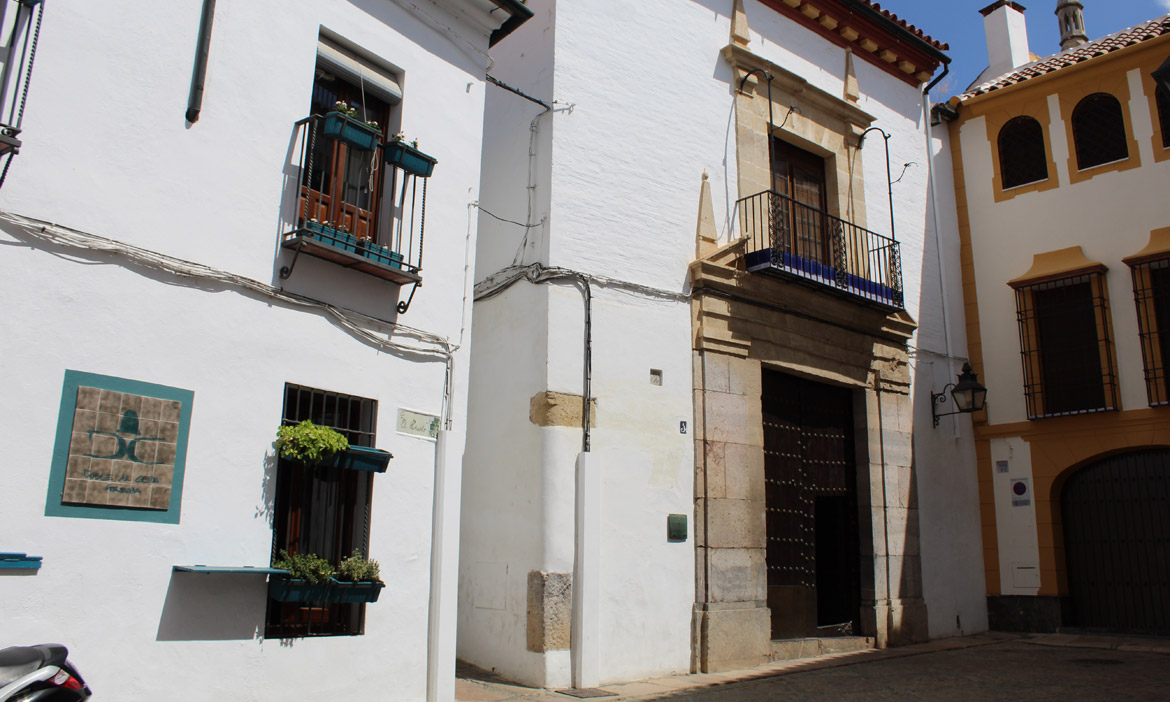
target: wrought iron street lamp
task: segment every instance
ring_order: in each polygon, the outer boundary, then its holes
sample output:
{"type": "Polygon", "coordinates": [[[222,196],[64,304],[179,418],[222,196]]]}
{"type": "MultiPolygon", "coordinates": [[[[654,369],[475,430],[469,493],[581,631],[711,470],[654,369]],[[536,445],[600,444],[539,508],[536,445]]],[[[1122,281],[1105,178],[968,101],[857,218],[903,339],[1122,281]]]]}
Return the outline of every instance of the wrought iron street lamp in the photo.
{"type": "Polygon", "coordinates": [[[979,411],[984,408],[987,389],[978,382],[977,376],[973,371],[969,363],[964,364],[957,383],[951,383],[944,387],[941,393],[931,393],[933,424],[937,428],[941,417],[964,413],[971,413],[979,411]],[[954,412],[942,413],[937,412],[938,407],[945,404],[948,390],[958,410],[954,412]]]}

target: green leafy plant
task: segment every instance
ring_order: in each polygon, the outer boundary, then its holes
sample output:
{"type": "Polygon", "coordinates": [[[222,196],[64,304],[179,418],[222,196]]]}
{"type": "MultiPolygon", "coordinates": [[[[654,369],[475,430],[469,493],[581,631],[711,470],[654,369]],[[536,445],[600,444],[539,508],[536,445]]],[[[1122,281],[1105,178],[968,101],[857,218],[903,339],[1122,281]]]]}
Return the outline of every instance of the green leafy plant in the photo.
{"type": "Polygon", "coordinates": [[[356,582],[380,582],[380,567],[377,561],[363,557],[356,548],[354,553],[341,561],[337,569],[338,579],[356,582]]]}
{"type": "Polygon", "coordinates": [[[329,582],[335,572],[333,566],[322,557],[315,554],[289,553],[282,549],[278,558],[274,560],[272,567],[289,571],[290,578],[301,579],[313,583],[329,582]]]}
{"type": "Polygon", "coordinates": [[[297,425],[278,427],[277,438],[272,444],[280,457],[315,465],[332,456],[349,448],[348,440],[340,433],[328,427],[318,426],[307,420],[297,425]]]}

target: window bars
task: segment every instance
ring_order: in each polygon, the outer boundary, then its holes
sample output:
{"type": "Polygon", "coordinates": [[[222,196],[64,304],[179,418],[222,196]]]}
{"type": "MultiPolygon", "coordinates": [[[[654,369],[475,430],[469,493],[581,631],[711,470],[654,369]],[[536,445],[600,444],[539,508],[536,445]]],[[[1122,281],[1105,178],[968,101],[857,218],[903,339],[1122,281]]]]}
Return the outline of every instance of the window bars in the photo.
{"type": "Polygon", "coordinates": [[[1095,93],[1082,99],[1072,111],[1072,124],[1078,168],[1082,170],[1099,165],[1125,159],[1129,156],[1126,140],[1126,132],[1122,108],[1116,97],[1107,93],[1095,93]]]}
{"type": "Polygon", "coordinates": [[[1148,402],[1152,406],[1170,404],[1170,390],[1167,379],[1167,371],[1170,367],[1170,259],[1162,259],[1130,265],[1139,326],[1139,338],[1141,344],[1148,402]]]}
{"type": "Polygon", "coordinates": [[[1037,120],[1029,116],[1023,115],[1011,119],[1001,128],[997,139],[1002,185],[1004,189],[1046,180],[1048,176],[1047,161],[1043,128],[1037,120]]]}
{"type": "Polygon", "coordinates": [[[1103,276],[1099,271],[1025,285],[1015,288],[1027,411],[1029,419],[1077,414],[1116,409],[1118,392],[1108,306],[1103,276]]]}
{"type": "MultiPolygon", "coordinates": [[[[277,470],[272,518],[273,530],[273,558],[283,549],[292,553],[315,554],[334,564],[355,552],[368,554],[373,474],[334,466],[310,466],[280,458],[277,470]]],[[[374,447],[378,401],[286,383],[282,424],[293,425],[305,420],[340,431],[355,446],[374,447]]],[[[281,602],[270,599],[267,614],[266,637],[275,638],[363,634],[364,630],[364,605],[359,603],[313,602],[281,602]]]]}

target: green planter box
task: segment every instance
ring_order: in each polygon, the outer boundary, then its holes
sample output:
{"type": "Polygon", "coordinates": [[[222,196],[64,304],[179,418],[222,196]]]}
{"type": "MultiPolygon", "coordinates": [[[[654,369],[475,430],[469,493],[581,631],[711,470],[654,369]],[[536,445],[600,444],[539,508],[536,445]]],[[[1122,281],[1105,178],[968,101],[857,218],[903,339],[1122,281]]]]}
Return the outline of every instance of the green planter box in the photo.
{"type": "Polygon", "coordinates": [[[272,577],[269,582],[269,597],[274,600],[282,602],[327,602],[333,583],[329,582],[321,583],[312,583],[306,580],[280,577],[272,577]]]}
{"type": "Polygon", "coordinates": [[[330,593],[330,601],[346,603],[372,603],[377,601],[381,591],[385,586],[384,582],[376,581],[348,582],[335,580],[330,593]]]}
{"type": "Polygon", "coordinates": [[[432,173],[437,160],[430,156],[423,153],[401,141],[392,141],[384,145],[384,151],[386,163],[397,167],[416,176],[429,177],[432,173]]]}
{"type": "Polygon", "coordinates": [[[353,148],[364,151],[371,151],[376,147],[380,134],[378,130],[358,120],[350,118],[341,112],[332,111],[325,114],[324,127],[324,133],[339,140],[353,148]]]}
{"type": "Polygon", "coordinates": [[[379,449],[356,446],[350,446],[349,450],[337,454],[322,461],[319,466],[326,467],[335,467],[372,472],[385,472],[388,466],[389,460],[394,457],[391,453],[379,449]]]}
{"type": "Polygon", "coordinates": [[[312,238],[344,251],[357,252],[358,240],[347,232],[343,232],[333,227],[310,221],[304,225],[311,234],[312,238]]]}
{"type": "Polygon", "coordinates": [[[324,603],[371,603],[377,601],[385,584],[379,581],[371,582],[345,582],[334,579],[324,583],[311,583],[306,580],[282,577],[273,577],[269,582],[269,598],[282,602],[324,603]]]}

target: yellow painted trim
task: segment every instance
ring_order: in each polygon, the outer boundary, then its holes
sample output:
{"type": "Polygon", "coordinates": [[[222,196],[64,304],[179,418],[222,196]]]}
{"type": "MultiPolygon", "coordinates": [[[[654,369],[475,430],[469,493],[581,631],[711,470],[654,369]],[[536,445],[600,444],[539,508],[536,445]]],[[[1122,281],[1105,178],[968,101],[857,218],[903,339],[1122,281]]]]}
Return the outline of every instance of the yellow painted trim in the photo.
{"type": "Polygon", "coordinates": [[[1155,162],[1162,162],[1170,159],[1170,147],[1163,146],[1164,138],[1161,127],[1161,123],[1158,117],[1158,111],[1156,99],[1156,84],[1151,74],[1157,66],[1142,66],[1140,69],[1143,92],[1146,97],[1149,107],[1153,130],[1151,144],[1155,162]]]}
{"type": "Polygon", "coordinates": [[[1123,258],[1122,261],[1128,265],[1132,266],[1161,258],[1170,257],[1170,226],[1151,230],[1149,242],[1141,251],[1123,258]]]}
{"type": "MultiPolygon", "coordinates": [[[[1034,491],[1037,535],[1040,546],[1041,595],[1068,595],[1068,588],[1060,505],[1060,496],[1065,480],[1081,467],[1111,455],[1139,449],[1170,447],[1170,406],[1126,411],[1073,416],[1047,419],[1042,422],[1021,422],[991,426],[977,426],[975,432],[980,475],[981,512],[984,516],[984,531],[986,540],[988,517],[984,496],[984,474],[990,490],[992,469],[989,449],[982,456],[978,451],[979,445],[988,446],[991,439],[1017,437],[1029,443],[1034,491]]],[[[990,565],[996,563],[996,589],[987,591],[995,595],[998,591],[998,550],[994,549],[994,562],[984,542],[990,584],[990,565]]],[[[990,510],[994,512],[993,495],[990,510]]]]}
{"type": "Polygon", "coordinates": [[[1140,153],[1132,123],[1129,85],[1126,71],[1118,72],[1110,71],[1099,76],[1086,75],[1082,82],[1065,86],[1058,94],[1061,117],[1064,124],[1069,153],[1068,160],[1069,179],[1072,184],[1083,182],[1103,173],[1118,172],[1140,167],[1140,153]],[[1084,98],[1097,93],[1111,94],[1121,105],[1128,156],[1124,159],[1079,170],[1076,153],[1072,115],[1076,107],[1084,98]]]}
{"type": "Polygon", "coordinates": [[[1034,254],[1031,268],[1024,274],[1008,281],[1009,286],[1017,288],[1051,280],[1107,270],[1103,263],[1088,260],[1079,244],[1062,249],[1034,254]]]}
{"type": "Polygon", "coordinates": [[[992,158],[992,191],[995,202],[1000,203],[1027,193],[1050,190],[1059,186],[1058,173],[1049,140],[1051,134],[1050,115],[1045,97],[1002,105],[1002,109],[990,110],[985,116],[986,131],[992,158]],[[998,143],[998,135],[1007,122],[1019,116],[1027,116],[1033,118],[1040,124],[1043,134],[1045,155],[1048,177],[1044,180],[1004,189],[1002,182],[1002,171],[998,143]]]}
{"type": "Polygon", "coordinates": [[[1068,84],[1074,85],[1086,80],[1093,80],[1098,74],[1118,72],[1123,74],[1134,68],[1144,68],[1152,72],[1166,58],[1165,52],[1170,46],[1170,33],[1129,47],[1122,49],[1015,84],[962,100],[958,122],[985,114],[988,110],[999,109],[995,103],[1010,103],[1014,100],[1025,101],[1034,98],[1029,94],[1036,93],[1045,96],[1058,93],[1068,84]]]}

